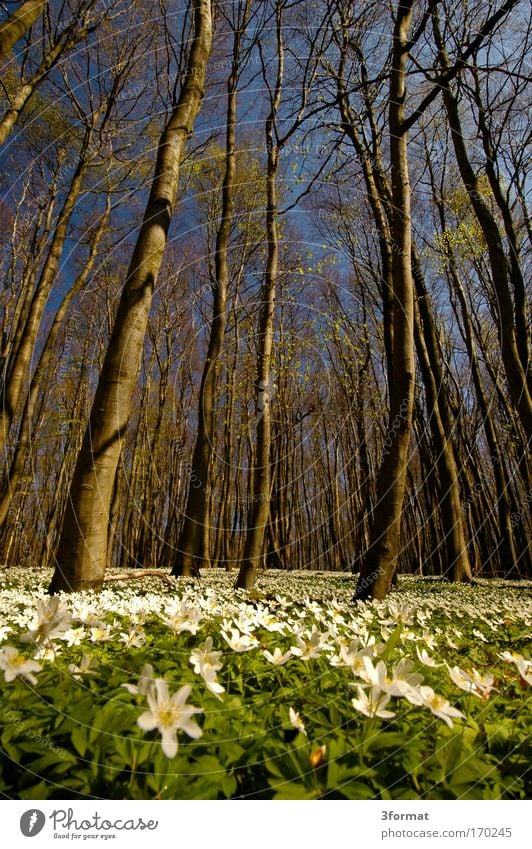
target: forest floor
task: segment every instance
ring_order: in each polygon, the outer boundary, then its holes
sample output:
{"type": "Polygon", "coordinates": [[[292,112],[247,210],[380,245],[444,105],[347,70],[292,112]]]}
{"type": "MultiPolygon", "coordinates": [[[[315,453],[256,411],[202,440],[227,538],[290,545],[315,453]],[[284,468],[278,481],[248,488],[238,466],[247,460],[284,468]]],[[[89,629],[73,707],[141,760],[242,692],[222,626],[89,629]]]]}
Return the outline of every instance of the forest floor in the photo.
{"type": "Polygon", "coordinates": [[[46,596],[47,573],[4,569],[0,603],[0,725],[1,755],[0,790],[7,798],[211,799],[216,798],[340,798],[357,799],[526,798],[531,791],[529,755],[532,597],[531,584],[485,581],[468,586],[405,577],[384,602],[353,605],[353,575],[294,571],[262,574],[252,595],[233,589],[235,574],[210,569],[199,582],[181,581],[174,588],[152,578],[107,584],[101,593],[86,592],[52,598],[46,596]]]}

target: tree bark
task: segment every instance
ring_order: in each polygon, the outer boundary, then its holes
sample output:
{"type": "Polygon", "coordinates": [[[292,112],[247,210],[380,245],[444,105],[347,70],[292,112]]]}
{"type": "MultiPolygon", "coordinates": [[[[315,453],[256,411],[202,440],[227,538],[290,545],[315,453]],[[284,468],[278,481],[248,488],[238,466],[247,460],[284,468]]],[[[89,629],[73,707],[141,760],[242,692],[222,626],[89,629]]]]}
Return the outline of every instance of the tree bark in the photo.
{"type": "Polygon", "coordinates": [[[212,17],[210,0],[197,0],[194,4],[194,37],[178,102],[160,138],[153,182],[144,218],[127,276],[93,404],[90,420],[76,465],[57,553],[57,564],[49,592],[70,591],[102,587],[107,561],[109,512],[117,466],[129,418],[131,402],[140,366],[151,302],[162,260],[175,203],[183,152],[203,100],[205,74],[212,41],[212,17]]]}
{"type": "Polygon", "coordinates": [[[257,368],[257,389],[256,446],[252,471],[251,502],[243,558],[236,584],[237,588],[249,590],[253,587],[261,560],[264,541],[270,510],[271,484],[270,452],[271,448],[271,397],[270,376],[273,346],[273,333],[279,257],[279,249],[277,189],[277,177],[279,162],[279,151],[276,134],[276,120],[281,98],[284,70],[284,52],[282,38],[281,10],[277,5],[277,72],[270,112],[266,121],[267,173],[266,184],[266,224],[267,254],[264,281],[261,293],[261,315],[259,325],[259,346],[257,368]]]}
{"type": "MultiPolygon", "coordinates": [[[[505,370],[510,396],[520,418],[526,437],[527,444],[532,438],[532,396],[526,373],[521,360],[516,329],[516,318],[509,283],[511,275],[498,225],[482,195],[478,178],[472,166],[466,149],[460,117],[458,101],[449,84],[443,86],[443,98],[451,132],[456,159],[463,183],[486,242],[497,303],[499,337],[501,350],[501,355],[505,370]]],[[[433,24],[436,43],[442,68],[446,71],[450,66],[436,16],[433,17],[433,24]]]]}
{"type": "Polygon", "coordinates": [[[453,427],[447,404],[447,392],[443,382],[432,315],[428,302],[428,293],[425,289],[419,262],[414,252],[413,258],[414,274],[417,296],[415,314],[415,340],[420,368],[426,393],[427,405],[434,442],[435,462],[440,480],[440,497],[437,502],[444,534],[444,550],[446,554],[443,574],[450,574],[455,582],[470,582],[472,577],[463,518],[459,480],[452,433],[453,427]]]}
{"type": "Polygon", "coordinates": [[[9,433],[28,375],[31,360],[44,311],[58,272],[67,233],[67,229],[81,191],[83,178],[87,166],[86,157],[92,134],[93,126],[87,129],[76,169],[64,201],[46,259],[30,305],[18,347],[14,352],[10,363],[3,390],[3,404],[0,410],[0,455],[4,452],[9,433]]]}
{"type": "Polygon", "coordinates": [[[37,20],[48,4],[48,0],[25,0],[16,11],[0,24],[0,61],[6,58],[15,45],[33,25],[37,20]]]}
{"type": "Polygon", "coordinates": [[[401,521],[405,489],[413,409],[415,377],[414,352],[414,290],[411,262],[411,227],[407,132],[404,126],[404,108],[406,92],[406,68],[408,56],[408,36],[412,15],[413,0],[397,4],[396,19],[394,25],[390,82],[389,129],[393,210],[392,215],[392,236],[394,248],[392,260],[392,277],[394,304],[393,370],[390,384],[390,410],[385,450],[378,477],[377,500],[373,516],[370,547],[363,562],[355,595],[356,601],[371,598],[382,599],[389,589],[396,567],[399,553],[401,521]]]}
{"type": "Polygon", "coordinates": [[[246,26],[251,3],[247,0],[241,25],[236,25],[233,44],[232,67],[227,86],[225,174],[223,182],[221,219],[216,238],[215,257],[215,278],[213,288],[213,313],[207,355],[204,365],[199,393],[198,410],[198,428],[189,478],[187,502],[184,520],[179,539],[176,559],[171,575],[186,577],[194,576],[199,577],[200,566],[208,566],[210,562],[210,533],[211,517],[210,512],[212,461],[215,432],[215,412],[219,364],[224,342],[226,323],[226,307],[229,278],[228,255],[230,236],[234,213],[234,199],[236,174],[235,141],[237,98],[241,39],[246,26]]]}
{"type": "Polygon", "coordinates": [[[108,195],[106,209],[100,220],[92,242],[89,256],[81,272],[69,291],[65,295],[56,313],[30,384],[19,427],[15,450],[8,474],[5,488],[0,498],[0,532],[4,524],[16,489],[24,470],[31,446],[31,432],[37,399],[54,357],[56,343],[63,326],[69,306],[75,296],[82,288],[95,264],[98,249],[110,212],[110,195],[108,195]]]}
{"type": "Polygon", "coordinates": [[[87,37],[89,31],[87,27],[76,29],[72,25],[51,47],[42,60],[38,68],[28,81],[20,85],[10,100],[10,104],[0,122],[0,145],[4,143],[9,136],[31,96],[37,89],[50,71],[57,63],[61,56],[87,37]]]}

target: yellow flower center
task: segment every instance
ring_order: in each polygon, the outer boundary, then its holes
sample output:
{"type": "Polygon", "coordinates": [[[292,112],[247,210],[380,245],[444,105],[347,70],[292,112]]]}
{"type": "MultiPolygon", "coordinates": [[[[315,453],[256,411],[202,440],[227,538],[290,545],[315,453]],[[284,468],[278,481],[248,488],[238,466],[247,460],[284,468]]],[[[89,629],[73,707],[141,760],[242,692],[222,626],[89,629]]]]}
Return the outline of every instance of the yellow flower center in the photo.
{"type": "Polygon", "coordinates": [[[159,709],[158,714],[160,724],[165,727],[172,727],[178,719],[180,715],[181,711],[177,708],[170,706],[159,709]]]}

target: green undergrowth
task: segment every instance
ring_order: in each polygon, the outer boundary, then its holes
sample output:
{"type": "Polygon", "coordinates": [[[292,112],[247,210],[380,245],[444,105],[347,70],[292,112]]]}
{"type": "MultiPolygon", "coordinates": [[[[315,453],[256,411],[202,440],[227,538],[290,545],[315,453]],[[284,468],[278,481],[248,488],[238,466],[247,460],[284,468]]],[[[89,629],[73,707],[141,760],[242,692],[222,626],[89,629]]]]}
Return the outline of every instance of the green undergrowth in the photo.
{"type": "Polygon", "coordinates": [[[233,589],[234,576],[213,570],[198,583],[183,581],[173,588],[146,580],[107,585],[102,594],[80,593],[51,600],[45,595],[46,575],[4,569],[0,603],[0,791],[8,798],[189,799],[253,798],[304,799],[521,799],[530,795],[529,751],[531,665],[529,654],[532,599],[529,587],[492,582],[468,587],[405,578],[385,602],[353,605],[354,577],[311,572],[265,573],[251,596],[233,589]]]}

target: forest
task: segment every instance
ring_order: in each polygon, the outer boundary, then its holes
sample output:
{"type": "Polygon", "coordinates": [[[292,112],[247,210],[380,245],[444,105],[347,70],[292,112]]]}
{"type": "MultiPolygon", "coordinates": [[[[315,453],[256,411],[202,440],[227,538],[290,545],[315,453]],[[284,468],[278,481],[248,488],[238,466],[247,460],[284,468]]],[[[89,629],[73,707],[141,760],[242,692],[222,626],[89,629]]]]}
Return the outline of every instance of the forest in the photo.
{"type": "Polygon", "coordinates": [[[524,706],[532,665],[523,654],[530,620],[532,384],[530,314],[531,220],[529,211],[531,14],[523,0],[6,0],[0,4],[0,326],[1,333],[0,476],[0,669],[22,714],[52,735],[52,708],[87,679],[88,689],[54,726],[62,757],[40,751],[19,720],[8,720],[2,742],[6,759],[22,766],[16,782],[0,777],[0,792],[26,799],[61,793],[173,798],[185,792],[181,767],[163,776],[152,765],[177,756],[176,727],[196,741],[203,732],[191,717],[204,709],[186,704],[196,672],[206,685],[212,734],[224,740],[223,722],[246,722],[246,697],[271,691],[282,712],[260,720],[292,727],[296,742],[273,735],[270,752],[238,745],[191,756],[198,797],[365,798],[396,791],[405,798],[522,797],[526,790],[524,706]],[[418,758],[436,765],[421,776],[407,738],[410,715],[428,707],[450,737],[418,758]],[[288,715],[282,693],[299,692],[309,674],[320,678],[313,745],[296,699],[288,715]],[[344,731],[338,715],[321,715],[346,670],[355,677],[341,697],[369,722],[344,731]],[[144,696],[151,706],[134,727],[162,735],[162,752],[122,734],[144,696]],[[391,698],[409,701],[402,728],[372,733],[391,698]],[[473,723],[459,780],[452,717],[473,723]],[[121,745],[110,756],[101,738],[115,698],[130,701],[113,715],[121,745]],[[126,648],[138,685],[122,681],[119,658],[126,648]],[[387,745],[396,752],[396,776],[378,770],[387,745]],[[33,715],[31,689],[39,679],[49,696],[33,715]],[[255,665],[265,659],[278,677],[262,685],[255,665]],[[170,640],[178,639],[182,668],[169,665],[170,640]],[[499,693],[494,716],[480,720],[492,690],[499,693]],[[86,693],[110,699],[95,718],[86,693]],[[221,685],[218,675],[229,649],[236,661],[221,685]],[[316,746],[324,727],[335,727],[338,737],[316,746]],[[183,725],[162,721],[163,704],[183,725]],[[439,664],[426,653],[446,643],[439,664]],[[71,682],[59,698],[57,674],[71,682]],[[286,770],[280,751],[295,746],[286,770]],[[88,751],[93,766],[79,769],[88,751]]]}

